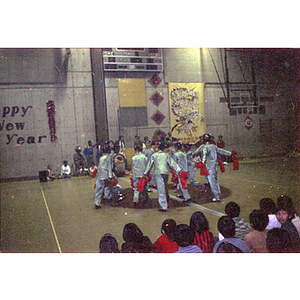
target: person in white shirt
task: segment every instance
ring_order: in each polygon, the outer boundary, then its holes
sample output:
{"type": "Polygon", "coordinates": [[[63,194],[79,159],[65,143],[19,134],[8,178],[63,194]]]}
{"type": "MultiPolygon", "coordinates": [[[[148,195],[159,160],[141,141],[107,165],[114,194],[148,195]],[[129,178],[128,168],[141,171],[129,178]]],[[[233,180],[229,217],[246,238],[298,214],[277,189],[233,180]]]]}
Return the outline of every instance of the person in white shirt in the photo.
{"type": "Polygon", "coordinates": [[[72,177],[71,176],[71,171],[70,166],[69,166],[67,161],[65,160],[63,163],[62,167],[61,168],[61,179],[68,178],[72,177]]]}

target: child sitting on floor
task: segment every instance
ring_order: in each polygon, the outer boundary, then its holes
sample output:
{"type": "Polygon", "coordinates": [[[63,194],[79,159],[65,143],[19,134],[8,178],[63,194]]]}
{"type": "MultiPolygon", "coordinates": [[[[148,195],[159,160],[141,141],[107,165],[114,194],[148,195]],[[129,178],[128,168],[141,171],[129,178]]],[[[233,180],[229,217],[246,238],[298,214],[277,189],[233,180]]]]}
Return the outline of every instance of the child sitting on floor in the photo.
{"type": "MultiPolygon", "coordinates": [[[[251,228],[250,224],[243,219],[241,218],[239,218],[240,210],[240,206],[236,203],[232,201],[231,200],[225,207],[225,212],[228,217],[232,218],[235,223],[235,236],[233,236],[242,240],[244,239],[245,235],[249,233],[251,228]]],[[[219,240],[223,239],[222,238],[222,235],[219,235],[219,240]]]]}
{"type": "Polygon", "coordinates": [[[298,253],[300,250],[300,239],[299,234],[295,226],[291,221],[294,216],[293,212],[294,212],[293,208],[289,202],[280,202],[277,206],[275,210],[277,219],[282,224],[281,228],[287,231],[289,234],[291,240],[293,251],[298,253]]]}
{"type": "Polygon", "coordinates": [[[251,251],[251,253],[266,253],[268,252],[266,244],[267,234],[266,226],[268,225],[269,220],[268,215],[263,212],[259,210],[254,209],[250,214],[249,219],[250,217],[250,223],[251,227],[255,230],[253,230],[244,237],[244,241],[246,242],[249,247],[251,251]]]}
{"type": "Polygon", "coordinates": [[[158,253],[173,253],[177,251],[179,247],[175,241],[174,234],[175,234],[176,226],[176,222],[172,219],[167,219],[162,223],[161,230],[162,235],[161,235],[153,245],[158,253]]]}
{"type": "Polygon", "coordinates": [[[270,198],[264,198],[260,200],[260,210],[266,214],[268,215],[268,217],[269,221],[267,226],[266,229],[269,230],[273,228],[280,228],[281,226],[276,217],[276,214],[274,213],[275,209],[275,202],[270,198]]]}

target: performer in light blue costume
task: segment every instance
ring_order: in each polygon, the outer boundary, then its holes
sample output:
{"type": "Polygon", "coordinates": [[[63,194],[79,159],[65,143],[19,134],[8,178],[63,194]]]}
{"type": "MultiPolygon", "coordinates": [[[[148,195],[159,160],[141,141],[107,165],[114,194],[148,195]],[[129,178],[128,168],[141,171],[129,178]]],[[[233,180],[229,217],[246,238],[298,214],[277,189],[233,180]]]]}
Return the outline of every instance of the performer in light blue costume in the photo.
{"type": "MultiPolygon", "coordinates": [[[[178,142],[175,145],[175,150],[174,159],[177,164],[178,164],[182,171],[185,171],[187,174],[188,172],[188,163],[186,154],[182,152],[182,143],[178,142]]],[[[191,197],[187,189],[183,189],[182,184],[180,178],[179,179],[179,193],[178,197],[181,198],[185,199],[184,200],[183,202],[186,202],[191,200],[191,197]]]]}
{"type": "Polygon", "coordinates": [[[203,152],[202,161],[206,167],[207,171],[208,171],[209,175],[207,176],[208,182],[210,185],[213,196],[212,202],[219,202],[221,193],[219,183],[218,185],[217,179],[218,163],[217,158],[218,154],[222,154],[227,156],[231,156],[233,152],[219,148],[215,145],[214,144],[210,144],[211,139],[211,135],[209,134],[204,134],[203,137],[204,146],[203,147],[203,152]]]}
{"type": "MultiPolygon", "coordinates": [[[[148,161],[146,155],[142,153],[142,143],[139,144],[141,145],[135,145],[134,148],[135,150],[135,154],[132,158],[132,170],[131,170],[133,182],[133,192],[134,190],[133,200],[135,207],[139,200],[139,195],[140,193],[137,189],[137,185],[139,181],[143,176],[148,161]]],[[[141,192],[144,201],[146,201],[148,198],[147,190],[147,186],[145,186],[143,192],[141,192]]]]}
{"type": "Polygon", "coordinates": [[[188,176],[189,182],[197,188],[200,189],[204,189],[204,185],[203,185],[194,179],[196,170],[198,169],[196,167],[194,155],[190,149],[191,149],[191,145],[189,144],[184,144],[184,153],[186,154],[187,158],[187,162],[188,176]]]}
{"type": "Polygon", "coordinates": [[[168,190],[167,186],[168,182],[169,170],[170,166],[176,173],[181,173],[181,170],[177,163],[171,158],[169,154],[164,151],[167,145],[162,141],[158,143],[158,147],[159,151],[153,154],[144,172],[144,178],[147,178],[147,174],[153,166],[153,171],[157,185],[157,190],[159,199],[158,200],[161,207],[159,210],[165,212],[168,206],[168,199],[167,201],[168,194],[168,190]]]}
{"type": "MultiPolygon", "coordinates": [[[[147,164],[150,161],[151,157],[155,152],[151,145],[151,141],[150,140],[146,140],[145,142],[145,146],[146,146],[142,151],[142,152],[147,158],[147,164]]],[[[151,181],[149,182],[147,182],[147,186],[148,192],[152,191],[148,188],[150,188],[150,183],[152,186],[156,186],[155,179],[155,177],[152,170],[150,170],[151,181]]]]}

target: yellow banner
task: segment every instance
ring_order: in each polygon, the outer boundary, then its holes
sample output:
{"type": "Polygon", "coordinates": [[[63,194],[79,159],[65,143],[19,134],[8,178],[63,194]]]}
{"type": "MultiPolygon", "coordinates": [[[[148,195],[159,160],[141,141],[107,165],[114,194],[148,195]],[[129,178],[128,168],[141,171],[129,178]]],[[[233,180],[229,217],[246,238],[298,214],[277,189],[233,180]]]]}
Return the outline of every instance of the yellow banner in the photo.
{"type": "Polygon", "coordinates": [[[178,138],[180,142],[187,143],[194,143],[199,140],[199,136],[203,135],[206,131],[206,127],[204,107],[203,90],[204,92],[204,83],[169,83],[170,118],[170,124],[171,128],[172,136],[178,138]]]}
{"type": "Polygon", "coordinates": [[[121,107],[137,107],[146,106],[146,96],[145,83],[145,79],[141,78],[125,78],[123,79],[118,79],[119,100],[120,106],[121,107]]]}

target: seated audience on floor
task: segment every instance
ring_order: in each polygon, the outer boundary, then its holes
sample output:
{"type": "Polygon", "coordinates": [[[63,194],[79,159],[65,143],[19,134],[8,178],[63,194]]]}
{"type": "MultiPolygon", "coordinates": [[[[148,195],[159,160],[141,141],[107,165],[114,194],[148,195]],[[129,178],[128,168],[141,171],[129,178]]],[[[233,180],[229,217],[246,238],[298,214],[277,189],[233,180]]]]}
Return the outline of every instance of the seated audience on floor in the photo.
{"type": "Polygon", "coordinates": [[[295,227],[296,227],[299,234],[300,236],[300,219],[296,212],[295,208],[294,207],[292,199],[289,196],[285,195],[281,195],[277,200],[277,204],[280,204],[282,202],[288,202],[290,205],[292,210],[291,213],[293,217],[292,216],[292,220],[291,220],[295,227]]]}
{"type": "Polygon", "coordinates": [[[285,230],[289,233],[292,245],[293,252],[299,252],[300,250],[300,239],[299,234],[295,226],[291,221],[294,216],[294,209],[290,202],[284,201],[278,203],[275,209],[277,220],[282,224],[281,228],[285,230]]]}
{"type": "Polygon", "coordinates": [[[50,163],[47,167],[46,173],[47,177],[47,181],[53,181],[55,178],[53,174],[52,166],[50,163]]]}
{"type": "Polygon", "coordinates": [[[193,244],[193,234],[189,226],[185,224],[180,224],[176,226],[175,235],[175,240],[179,248],[175,253],[202,253],[201,248],[196,245],[193,244]]]}
{"type": "Polygon", "coordinates": [[[172,219],[166,219],[162,224],[161,228],[161,232],[162,234],[153,245],[156,249],[157,253],[172,253],[176,252],[179,248],[179,247],[175,241],[175,236],[174,238],[176,227],[176,222],[172,219]]]}
{"type": "Polygon", "coordinates": [[[125,242],[122,244],[121,248],[121,252],[124,253],[129,253],[128,248],[139,253],[154,253],[156,252],[155,248],[152,243],[148,237],[143,235],[143,234],[139,227],[134,223],[128,223],[124,226],[123,233],[123,238],[125,242]]]}
{"type": "Polygon", "coordinates": [[[214,240],[213,235],[209,230],[209,225],[207,220],[205,216],[202,212],[198,211],[197,211],[192,214],[192,215],[190,219],[190,228],[193,234],[193,243],[202,249],[202,253],[212,253],[214,245],[214,240]]]}
{"type": "MultiPolygon", "coordinates": [[[[225,212],[228,217],[232,218],[235,224],[235,237],[241,239],[243,239],[247,233],[248,234],[250,232],[251,228],[250,224],[243,219],[239,217],[240,213],[240,206],[236,203],[232,201],[230,202],[228,202],[225,207],[225,212]]],[[[219,235],[219,240],[222,239],[222,235],[219,235]]]]}
{"type": "Polygon", "coordinates": [[[294,252],[292,247],[291,242],[290,236],[287,231],[281,228],[274,228],[268,231],[266,243],[268,252],[271,253],[290,253],[294,252]]]}
{"type": "Polygon", "coordinates": [[[235,223],[232,218],[231,218],[227,216],[222,216],[218,221],[218,222],[217,226],[219,231],[224,238],[215,244],[213,251],[213,253],[217,253],[220,245],[221,244],[225,242],[229,243],[238,248],[244,253],[251,253],[251,251],[247,244],[241,239],[235,237],[235,232],[236,226],[235,228],[235,223]]]}
{"type": "Polygon", "coordinates": [[[269,221],[268,215],[260,210],[258,210],[254,209],[250,214],[249,218],[250,220],[250,224],[253,229],[253,230],[244,237],[244,241],[246,242],[250,249],[252,253],[267,253],[266,241],[267,237],[267,233],[266,226],[268,225],[269,221]]]}
{"type": "Polygon", "coordinates": [[[100,252],[101,253],[118,253],[120,252],[118,248],[118,244],[115,238],[115,237],[110,234],[106,234],[101,238],[99,246],[100,252]]]}
{"type": "Polygon", "coordinates": [[[60,177],[62,179],[66,178],[70,178],[71,176],[71,169],[69,165],[68,164],[67,160],[65,160],[64,159],[63,164],[61,168],[61,172],[60,177]]]}
{"type": "Polygon", "coordinates": [[[259,204],[260,206],[260,210],[268,215],[268,217],[269,221],[267,226],[266,229],[269,230],[273,228],[280,228],[281,226],[276,217],[275,210],[275,206],[276,208],[275,202],[270,198],[265,198],[261,199],[259,204]]]}

